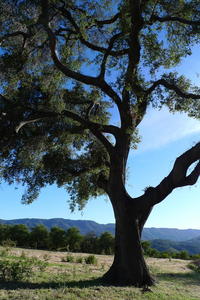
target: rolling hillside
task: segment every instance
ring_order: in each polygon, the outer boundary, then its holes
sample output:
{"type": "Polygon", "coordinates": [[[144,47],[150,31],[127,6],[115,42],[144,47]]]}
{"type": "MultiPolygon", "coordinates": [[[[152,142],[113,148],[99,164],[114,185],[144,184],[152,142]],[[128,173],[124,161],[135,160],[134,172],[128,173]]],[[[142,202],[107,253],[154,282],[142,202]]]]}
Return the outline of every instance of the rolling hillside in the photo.
{"type": "Polygon", "coordinates": [[[171,240],[156,239],[151,241],[151,247],[156,249],[160,251],[179,251],[186,250],[191,254],[199,254],[200,252],[200,235],[199,237],[189,240],[180,242],[170,241],[171,240]]]}
{"type": "MultiPolygon", "coordinates": [[[[115,224],[99,224],[93,221],[85,220],[74,220],[58,218],[48,219],[40,219],[28,218],[26,219],[2,220],[0,220],[0,223],[11,224],[24,224],[31,228],[39,224],[43,224],[49,229],[54,226],[57,226],[66,230],[71,227],[76,227],[80,230],[81,234],[86,234],[90,232],[94,232],[98,235],[106,231],[111,232],[114,236],[115,228],[115,224]]],[[[200,230],[193,229],[189,229],[183,230],[171,228],[144,228],[142,236],[142,240],[153,240],[157,239],[168,240],[177,242],[188,241],[196,238],[200,237],[200,230]]]]}

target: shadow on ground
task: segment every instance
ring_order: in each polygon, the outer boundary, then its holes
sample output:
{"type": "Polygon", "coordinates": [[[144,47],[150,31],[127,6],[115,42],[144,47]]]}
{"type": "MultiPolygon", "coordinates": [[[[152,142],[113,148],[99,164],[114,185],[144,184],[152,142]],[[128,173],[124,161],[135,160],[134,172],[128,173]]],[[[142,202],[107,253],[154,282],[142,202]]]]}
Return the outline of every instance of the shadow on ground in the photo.
{"type": "Polygon", "coordinates": [[[39,283],[27,282],[18,282],[14,281],[4,282],[0,282],[0,289],[8,290],[21,289],[49,289],[68,288],[81,288],[79,289],[85,288],[99,286],[106,286],[108,285],[104,284],[101,278],[96,278],[98,279],[85,280],[73,281],[57,282],[43,282],[39,283]]]}
{"type": "Polygon", "coordinates": [[[195,272],[189,272],[185,273],[158,273],[157,272],[156,277],[159,283],[160,280],[170,281],[174,280],[174,281],[178,280],[176,281],[184,282],[184,284],[195,285],[199,285],[200,279],[200,274],[199,274],[195,272]]]}
{"type": "MultiPolygon", "coordinates": [[[[101,278],[95,278],[97,279],[79,280],[67,281],[67,280],[63,282],[64,281],[57,282],[53,281],[37,283],[31,282],[19,282],[14,281],[6,282],[0,282],[0,289],[8,290],[23,289],[28,289],[32,290],[37,289],[48,289],[71,288],[77,288],[82,289],[91,287],[106,286],[108,287],[109,285],[104,283],[101,278]]],[[[157,273],[156,276],[156,286],[161,280],[168,281],[176,281],[182,282],[187,285],[199,285],[200,279],[200,274],[198,274],[194,272],[190,272],[186,273],[157,273]]]]}

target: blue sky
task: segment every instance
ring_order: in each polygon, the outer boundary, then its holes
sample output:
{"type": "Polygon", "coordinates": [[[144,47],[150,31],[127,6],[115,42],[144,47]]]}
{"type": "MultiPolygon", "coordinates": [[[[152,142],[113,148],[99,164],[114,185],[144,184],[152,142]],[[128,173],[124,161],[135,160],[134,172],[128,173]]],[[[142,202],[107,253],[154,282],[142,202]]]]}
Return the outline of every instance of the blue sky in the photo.
{"type": "MultiPolygon", "coordinates": [[[[142,123],[139,128],[142,141],[137,150],[130,153],[128,165],[128,177],[127,188],[131,196],[138,196],[146,186],[153,186],[158,184],[170,171],[173,165],[174,159],[200,140],[200,121],[189,118],[184,114],[169,114],[166,108],[160,111],[156,110],[149,110],[142,123]]],[[[44,189],[37,200],[30,205],[23,205],[20,201],[23,191],[23,187],[9,186],[4,183],[0,187],[0,219],[33,218],[60,218],[93,220],[99,223],[110,223],[114,222],[114,218],[111,205],[109,201],[105,196],[89,201],[83,212],[77,211],[71,214],[67,203],[69,197],[64,189],[59,189],[55,186],[51,186],[44,189]]],[[[195,228],[200,230],[200,179],[195,186],[177,189],[160,204],[155,207],[145,226],[147,227],[195,228]]],[[[200,86],[200,76],[198,73],[200,69],[199,51],[199,47],[194,47],[193,55],[184,60],[181,65],[176,68],[178,72],[187,75],[196,85],[200,86]]]]}

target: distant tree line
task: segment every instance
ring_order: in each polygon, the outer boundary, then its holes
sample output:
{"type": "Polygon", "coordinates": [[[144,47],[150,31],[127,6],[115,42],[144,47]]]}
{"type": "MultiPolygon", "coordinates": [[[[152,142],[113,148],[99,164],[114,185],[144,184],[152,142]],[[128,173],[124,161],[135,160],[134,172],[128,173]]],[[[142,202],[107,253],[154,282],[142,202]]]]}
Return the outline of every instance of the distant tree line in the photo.
{"type": "MultiPolygon", "coordinates": [[[[114,252],[114,237],[111,233],[107,232],[103,233],[99,236],[92,232],[85,235],[81,234],[78,228],[72,227],[67,230],[65,230],[57,226],[53,227],[49,230],[42,224],[37,225],[30,230],[26,225],[22,224],[14,225],[0,224],[0,245],[10,245],[18,247],[27,248],[32,248],[36,249],[77,252],[112,255],[114,252]]],[[[186,250],[178,251],[159,251],[151,247],[151,241],[142,241],[142,246],[144,255],[152,257],[161,258],[168,258],[191,259],[200,258],[200,254],[190,255],[186,250]]]]}
{"type": "Polygon", "coordinates": [[[30,230],[27,226],[23,224],[13,225],[0,224],[0,245],[6,245],[10,244],[19,247],[39,249],[58,250],[64,251],[79,252],[91,253],[100,254],[114,254],[114,238],[112,234],[108,232],[104,232],[99,236],[92,232],[85,235],[81,235],[80,231],[76,227],[72,227],[67,230],[65,230],[59,227],[52,227],[49,231],[45,226],[41,224],[34,227],[30,230]]]}

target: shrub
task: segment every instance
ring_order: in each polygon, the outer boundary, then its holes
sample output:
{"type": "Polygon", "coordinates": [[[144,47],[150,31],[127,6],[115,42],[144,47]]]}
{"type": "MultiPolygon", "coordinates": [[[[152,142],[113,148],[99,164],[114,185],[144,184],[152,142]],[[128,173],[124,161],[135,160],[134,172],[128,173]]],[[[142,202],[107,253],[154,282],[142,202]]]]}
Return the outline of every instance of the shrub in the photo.
{"type": "Polygon", "coordinates": [[[64,262],[74,262],[74,256],[70,255],[66,255],[68,256],[62,258],[61,261],[64,262]]]}
{"type": "Polygon", "coordinates": [[[32,263],[24,260],[12,261],[8,259],[3,259],[5,260],[0,260],[0,280],[5,281],[15,281],[22,280],[32,275],[33,271],[32,263]]]}
{"type": "Polygon", "coordinates": [[[0,262],[0,280],[5,281],[17,281],[26,279],[31,276],[32,276],[35,270],[43,271],[46,267],[46,263],[41,261],[36,258],[30,258],[20,257],[20,258],[16,260],[8,259],[1,259],[0,262]]]}
{"type": "Polygon", "coordinates": [[[171,256],[171,254],[167,252],[162,252],[160,255],[161,258],[170,258],[171,256]]]}
{"type": "Polygon", "coordinates": [[[189,268],[196,272],[200,273],[200,260],[195,260],[187,266],[189,267],[189,268]]]}
{"type": "Polygon", "coordinates": [[[97,263],[97,259],[94,255],[90,255],[85,258],[85,263],[87,264],[91,264],[96,265],[97,263]]]}
{"type": "Polygon", "coordinates": [[[183,250],[179,252],[179,258],[185,260],[189,259],[190,258],[188,252],[184,250],[183,250]]]}
{"type": "Polygon", "coordinates": [[[83,263],[84,260],[83,257],[79,256],[81,257],[77,257],[76,260],[77,263],[83,263]]]}
{"type": "Polygon", "coordinates": [[[11,249],[7,247],[3,247],[0,251],[0,257],[4,257],[8,256],[10,250],[11,249]]]}
{"type": "Polygon", "coordinates": [[[11,247],[16,247],[16,242],[10,239],[7,239],[5,240],[1,243],[3,247],[4,247],[11,248],[9,247],[13,248],[11,247]]]}
{"type": "Polygon", "coordinates": [[[48,264],[44,261],[39,260],[37,257],[33,257],[25,259],[30,262],[35,270],[38,270],[42,272],[46,269],[47,265],[48,264]]]}

